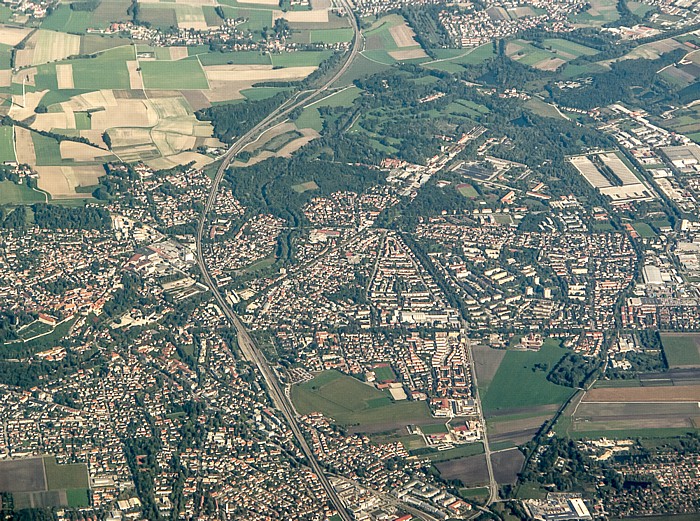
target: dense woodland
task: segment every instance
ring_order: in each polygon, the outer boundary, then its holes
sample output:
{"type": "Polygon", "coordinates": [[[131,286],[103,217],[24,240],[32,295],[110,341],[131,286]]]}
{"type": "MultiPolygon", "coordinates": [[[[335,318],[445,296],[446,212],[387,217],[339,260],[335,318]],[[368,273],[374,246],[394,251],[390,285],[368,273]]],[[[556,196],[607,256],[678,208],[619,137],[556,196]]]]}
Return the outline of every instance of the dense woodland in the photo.
{"type": "Polygon", "coordinates": [[[313,197],[328,195],[334,192],[346,190],[361,192],[368,187],[383,182],[384,174],[378,170],[360,166],[332,164],[322,160],[308,161],[301,158],[288,159],[282,158],[271,158],[253,166],[227,171],[226,179],[231,186],[234,195],[243,205],[254,208],[258,211],[269,212],[278,217],[289,220],[292,225],[299,225],[304,219],[300,209],[313,197]],[[313,180],[319,188],[310,192],[297,193],[292,186],[313,180]]]}

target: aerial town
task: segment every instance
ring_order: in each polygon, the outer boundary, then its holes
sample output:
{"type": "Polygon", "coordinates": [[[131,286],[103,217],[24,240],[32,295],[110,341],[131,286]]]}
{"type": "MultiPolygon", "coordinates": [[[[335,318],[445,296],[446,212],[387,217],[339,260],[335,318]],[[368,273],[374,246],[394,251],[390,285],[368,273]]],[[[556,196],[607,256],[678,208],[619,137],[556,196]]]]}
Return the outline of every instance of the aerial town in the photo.
{"type": "Polygon", "coordinates": [[[229,0],[161,2],[138,0],[13,0],[0,6],[0,421],[0,517],[4,520],[80,521],[245,520],[375,521],[510,520],[690,521],[700,516],[700,64],[700,8],[683,0],[500,1],[451,3],[440,0],[229,0]]]}

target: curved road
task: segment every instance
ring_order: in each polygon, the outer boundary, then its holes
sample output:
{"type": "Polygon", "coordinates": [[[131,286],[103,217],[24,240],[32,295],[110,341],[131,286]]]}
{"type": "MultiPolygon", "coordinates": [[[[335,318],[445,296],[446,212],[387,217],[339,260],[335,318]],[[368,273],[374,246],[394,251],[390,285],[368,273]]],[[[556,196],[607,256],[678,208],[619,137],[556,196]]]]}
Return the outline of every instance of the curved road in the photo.
{"type": "Polygon", "coordinates": [[[203,256],[202,239],[208,216],[215,203],[219,185],[227,169],[237,154],[263,131],[270,127],[276,120],[307,104],[331,87],[349,68],[360,50],[362,37],[357,21],[346,0],[339,0],[340,5],[346,10],[355,35],[348,58],[341,68],[322,86],[313,91],[303,91],[284,103],[236,141],[223,156],[223,160],[217,171],[204,209],[199,219],[196,237],[196,259],[203,278],[229,322],[236,328],[240,350],[248,361],[255,364],[263,376],[270,396],[275,406],[281,411],[294,435],[311,468],[315,472],[329,499],[343,521],[352,521],[343,503],[317,461],[302,432],[298,423],[292,406],[264,355],[256,345],[247,332],[241,320],[229,306],[210,275],[203,256]]]}

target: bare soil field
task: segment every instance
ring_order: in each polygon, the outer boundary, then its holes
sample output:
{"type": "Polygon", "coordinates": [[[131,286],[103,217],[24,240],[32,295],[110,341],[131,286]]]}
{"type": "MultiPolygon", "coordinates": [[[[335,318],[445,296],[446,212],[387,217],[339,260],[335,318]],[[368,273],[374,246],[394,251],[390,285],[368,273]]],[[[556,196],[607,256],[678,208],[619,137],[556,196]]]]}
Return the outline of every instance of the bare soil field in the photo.
{"type": "Polygon", "coordinates": [[[291,157],[292,154],[316,138],[320,137],[320,135],[315,129],[304,129],[299,131],[303,134],[303,137],[298,138],[289,142],[277,151],[276,155],[280,157],[291,157]]]}
{"type": "Polygon", "coordinates": [[[528,418],[518,419],[502,421],[498,422],[488,421],[489,435],[489,440],[493,443],[498,442],[511,441],[516,444],[520,444],[531,439],[546,421],[550,419],[553,415],[544,415],[528,418]]]}
{"type": "Polygon", "coordinates": [[[415,34],[413,30],[408,26],[404,23],[405,24],[396,25],[390,28],[389,31],[394,41],[399,48],[416,46],[418,43],[415,39],[415,34]]]}
{"type": "Polygon", "coordinates": [[[15,149],[18,163],[24,163],[32,165],[36,164],[36,154],[34,144],[31,135],[31,131],[19,126],[15,126],[15,149]]]}
{"type": "Polygon", "coordinates": [[[439,471],[442,478],[447,480],[456,479],[461,481],[465,487],[488,484],[488,471],[485,456],[482,454],[434,464],[439,471]]]}
{"type": "Polygon", "coordinates": [[[7,492],[15,492],[38,491],[46,490],[47,486],[44,468],[43,459],[39,457],[35,458],[0,462],[0,490],[7,492]]]}
{"type": "Polygon", "coordinates": [[[57,64],[56,67],[56,75],[57,79],[58,89],[74,89],[73,69],[72,64],[57,64]]]}
{"type": "Polygon", "coordinates": [[[48,91],[44,90],[45,91],[27,92],[25,97],[20,94],[13,95],[13,104],[8,114],[15,119],[22,121],[35,115],[35,110],[43,97],[48,91]]]}
{"type": "Polygon", "coordinates": [[[252,83],[264,81],[303,79],[316,70],[317,66],[309,66],[293,67],[278,69],[273,69],[272,66],[264,65],[218,65],[204,67],[205,72],[208,80],[216,82],[241,82],[252,83]]]}
{"type": "Polygon", "coordinates": [[[178,60],[183,59],[188,57],[188,51],[187,47],[181,46],[175,47],[170,47],[169,51],[171,60],[178,60]]]}
{"type": "Polygon", "coordinates": [[[119,106],[107,106],[105,110],[93,112],[91,120],[92,129],[99,130],[104,130],[115,127],[154,127],[159,121],[158,115],[149,102],[142,100],[120,100],[119,106]]]}
{"type": "Polygon", "coordinates": [[[42,64],[63,59],[73,55],[80,55],[80,36],[52,31],[42,30],[38,30],[29,38],[24,49],[16,52],[16,66],[19,67],[42,64]]]}
{"type": "Polygon", "coordinates": [[[138,70],[138,62],[134,60],[126,62],[127,68],[129,74],[130,88],[134,90],[143,90],[144,86],[143,85],[142,77],[138,70]]]}
{"type": "Polygon", "coordinates": [[[158,169],[168,169],[180,165],[185,165],[193,161],[195,168],[202,168],[214,161],[212,158],[198,153],[189,151],[190,152],[183,152],[179,154],[170,156],[166,158],[158,158],[146,162],[151,168],[158,169]]]}
{"type": "Polygon", "coordinates": [[[93,166],[39,166],[35,167],[39,175],[37,186],[41,189],[51,194],[54,199],[86,198],[86,194],[82,193],[76,193],[75,188],[81,187],[93,186],[99,184],[99,177],[104,175],[104,170],[100,164],[93,166]]]}
{"type": "Polygon", "coordinates": [[[506,350],[502,349],[495,349],[482,345],[477,345],[472,348],[475,364],[477,379],[480,387],[485,387],[489,385],[496,373],[502,361],[506,354],[506,350]]]}
{"type": "Polygon", "coordinates": [[[109,135],[115,148],[130,147],[152,143],[152,140],[150,136],[150,130],[145,128],[129,128],[124,127],[120,128],[113,128],[108,131],[109,135]]]}
{"type": "Polygon", "coordinates": [[[11,27],[4,25],[0,25],[0,44],[8,45],[13,47],[20,43],[32,30],[28,28],[11,27]]]}
{"type": "Polygon", "coordinates": [[[76,126],[75,119],[73,111],[68,111],[64,112],[58,112],[37,114],[35,119],[31,126],[33,129],[45,131],[50,131],[55,128],[68,129],[74,129],[76,126]]]}
{"type": "Polygon", "coordinates": [[[8,69],[9,70],[0,70],[0,87],[10,87],[12,82],[12,71],[8,69]]]}
{"type": "Polygon", "coordinates": [[[62,141],[60,144],[61,157],[64,159],[74,160],[79,162],[84,161],[90,162],[112,155],[109,151],[105,150],[82,143],[71,141],[62,141]]]}
{"type": "Polygon", "coordinates": [[[308,11],[286,11],[288,12],[276,11],[273,12],[273,21],[279,18],[283,18],[292,23],[326,23],[329,21],[328,10],[312,10],[308,11]]]}
{"type": "Polygon", "coordinates": [[[691,401],[700,402],[700,385],[686,385],[682,386],[649,387],[631,388],[595,388],[588,392],[583,401],[584,403],[607,402],[632,403],[635,402],[676,402],[691,401]]]}
{"type": "Polygon", "coordinates": [[[546,59],[539,62],[533,65],[534,68],[545,71],[556,71],[560,67],[566,63],[566,61],[560,58],[553,58],[551,59],[546,59]]]}
{"type": "Polygon", "coordinates": [[[418,49],[398,51],[392,51],[388,53],[391,57],[398,61],[401,61],[415,59],[428,58],[428,56],[424,50],[422,48],[418,49]]]}
{"type": "Polygon", "coordinates": [[[514,484],[517,480],[517,475],[520,471],[525,460],[524,456],[518,449],[511,449],[493,453],[491,456],[495,480],[500,484],[514,484]]]}

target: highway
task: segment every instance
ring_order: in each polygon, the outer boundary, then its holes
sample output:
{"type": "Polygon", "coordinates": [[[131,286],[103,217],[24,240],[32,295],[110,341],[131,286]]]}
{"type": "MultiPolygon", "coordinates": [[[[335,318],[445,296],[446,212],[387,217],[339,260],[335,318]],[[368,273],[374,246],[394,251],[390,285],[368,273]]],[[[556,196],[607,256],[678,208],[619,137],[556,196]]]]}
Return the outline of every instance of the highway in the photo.
{"type": "Polygon", "coordinates": [[[360,50],[363,37],[354,14],[346,0],[339,0],[340,5],[346,10],[354,32],[354,38],[347,59],[341,68],[324,84],[315,90],[299,92],[271,113],[232,144],[225,154],[214,179],[206,203],[199,220],[196,237],[196,259],[204,281],[211,291],[222,312],[237,331],[239,348],[245,359],[256,365],[263,377],[273,404],[282,413],[307,460],[310,467],[316,474],[330,501],[343,521],[351,521],[350,515],[317,460],[303,435],[290,400],[285,394],[273,369],[269,366],[268,361],[249,335],[240,319],[228,304],[210,275],[203,255],[202,240],[209,214],[214,206],[219,186],[229,165],[241,150],[275,122],[297,109],[305,106],[333,86],[342,75],[349,69],[360,50]]]}

